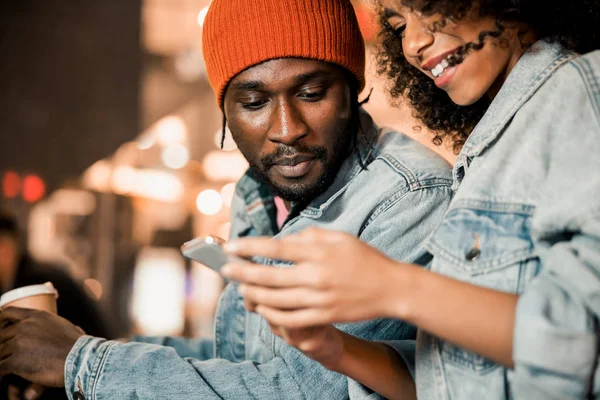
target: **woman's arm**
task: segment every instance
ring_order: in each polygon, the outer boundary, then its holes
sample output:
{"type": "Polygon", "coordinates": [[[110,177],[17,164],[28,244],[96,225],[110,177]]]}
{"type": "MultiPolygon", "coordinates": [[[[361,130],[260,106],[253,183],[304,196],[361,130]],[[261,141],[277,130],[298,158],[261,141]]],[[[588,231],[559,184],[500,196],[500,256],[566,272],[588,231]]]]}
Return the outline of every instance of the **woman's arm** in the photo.
{"type": "Polygon", "coordinates": [[[397,268],[398,282],[404,282],[400,287],[389,311],[390,316],[404,320],[435,336],[495,361],[509,368],[513,368],[513,334],[518,296],[481,287],[466,283],[420,268],[400,263],[397,268]]]}
{"type": "Polygon", "coordinates": [[[416,389],[414,381],[406,365],[398,353],[393,349],[382,343],[370,342],[342,333],[344,342],[344,351],[343,356],[338,365],[330,369],[345,375],[391,400],[401,400],[416,399],[416,389]]]}
{"type": "Polygon", "coordinates": [[[252,254],[296,262],[295,268],[277,269],[258,266],[231,265],[227,277],[246,283],[241,288],[246,298],[260,305],[255,309],[274,325],[296,328],[385,317],[397,318],[413,324],[435,336],[509,367],[513,366],[512,353],[514,324],[517,296],[472,285],[430,272],[419,266],[397,262],[388,258],[355,238],[342,233],[312,229],[295,236],[278,240],[246,239],[233,245],[237,253],[244,256],[252,254]]]}
{"type": "Polygon", "coordinates": [[[416,391],[413,378],[405,361],[414,367],[415,340],[406,340],[389,342],[390,346],[382,343],[368,341],[355,337],[335,328],[333,325],[329,325],[290,329],[270,324],[273,333],[281,337],[289,344],[297,348],[310,358],[320,363],[328,369],[344,375],[389,399],[407,400],[416,398],[416,391]]]}

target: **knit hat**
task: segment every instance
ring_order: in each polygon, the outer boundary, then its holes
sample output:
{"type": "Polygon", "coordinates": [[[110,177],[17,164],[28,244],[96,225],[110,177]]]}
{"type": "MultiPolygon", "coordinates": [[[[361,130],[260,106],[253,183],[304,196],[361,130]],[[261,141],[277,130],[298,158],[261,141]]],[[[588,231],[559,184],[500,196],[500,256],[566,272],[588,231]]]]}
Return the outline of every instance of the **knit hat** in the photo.
{"type": "Polygon", "coordinates": [[[339,65],[351,72],[359,81],[359,91],[363,89],[365,84],[365,44],[350,0],[213,0],[205,19],[203,29],[203,51],[209,80],[217,98],[218,105],[222,108],[225,89],[231,80],[246,69],[266,61],[279,58],[301,58],[319,60],[339,65]]]}

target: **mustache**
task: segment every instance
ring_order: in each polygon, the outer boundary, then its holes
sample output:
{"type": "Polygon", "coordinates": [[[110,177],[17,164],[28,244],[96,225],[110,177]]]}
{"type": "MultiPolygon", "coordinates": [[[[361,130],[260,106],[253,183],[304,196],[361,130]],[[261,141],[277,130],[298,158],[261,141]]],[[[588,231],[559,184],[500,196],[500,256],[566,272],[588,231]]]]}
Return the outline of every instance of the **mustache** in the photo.
{"type": "Polygon", "coordinates": [[[260,160],[263,168],[268,168],[280,163],[284,159],[302,155],[303,156],[309,155],[316,160],[327,160],[327,151],[324,147],[316,146],[300,146],[289,147],[291,146],[280,146],[272,153],[262,157],[260,160]]]}

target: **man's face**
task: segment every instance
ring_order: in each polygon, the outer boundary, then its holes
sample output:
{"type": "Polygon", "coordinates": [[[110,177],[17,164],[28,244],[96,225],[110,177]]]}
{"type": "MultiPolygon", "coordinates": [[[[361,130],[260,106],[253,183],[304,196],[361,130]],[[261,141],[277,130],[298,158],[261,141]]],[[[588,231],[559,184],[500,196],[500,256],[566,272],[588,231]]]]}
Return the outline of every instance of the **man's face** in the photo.
{"type": "Polygon", "coordinates": [[[244,71],[235,77],[230,83],[224,97],[224,107],[230,130],[238,147],[251,166],[277,195],[288,201],[308,201],[327,189],[334,179],[342,163],[348,155],[349,145],[357,127],[350,126],[352,119],[352,103],[350,87],[346,76],[340,67],[320,61],[290,58],[268,61],[244,71]]]}

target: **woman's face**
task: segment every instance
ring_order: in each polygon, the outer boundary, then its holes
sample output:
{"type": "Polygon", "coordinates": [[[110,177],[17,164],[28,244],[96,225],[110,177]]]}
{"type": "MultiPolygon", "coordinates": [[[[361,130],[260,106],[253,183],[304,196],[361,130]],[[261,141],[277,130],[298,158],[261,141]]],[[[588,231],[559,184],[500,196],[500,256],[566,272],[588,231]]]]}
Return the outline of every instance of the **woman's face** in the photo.
{"type": "Polygon", "coordinates": [[[453,66],[448,65],[448,58],[469,43],[479,43],[480,32],[497,30],[495,17],[480,17],[477,10],[473,10],[464,18],[458,21],[444,20],[439,14],[427,16],[402,4],[401,0],[382,0],[385,16],[389,24],[401,37],[404,55],[409,63],[435,81],[436,86],[445,91],[456,104],[469,105],[474,103],[485,95],[493,98],[524,51],[514,28],[505,30],[501,38],[502,46],[499,39],[487,38],[482,49],[467,51],[462,62],[453,66]]]}

